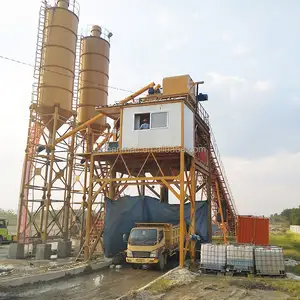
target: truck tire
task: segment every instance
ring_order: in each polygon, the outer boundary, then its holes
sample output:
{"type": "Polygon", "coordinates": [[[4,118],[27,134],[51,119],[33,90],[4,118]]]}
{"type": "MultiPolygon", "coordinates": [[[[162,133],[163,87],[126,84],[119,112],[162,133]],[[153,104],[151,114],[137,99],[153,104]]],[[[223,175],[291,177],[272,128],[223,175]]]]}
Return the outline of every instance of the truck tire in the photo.
{"type": "Polygon", "coordinates": [[[159,262],[158,262],[157,266],[160,271],[164,271],[165,270],[165,266],[166,258],[164,254],[160,254],[159,258],[159,262]]]}
{"type": "Polygon", "coordinates": [[[140,269],[141,266],[138,264],[132,264],[132,268],[135,269],[140,269]]]}
{"type": "Polygon", "coordinates": [[[4,244],[3,243],[3,238],[4,237],[0,236],[0,245],[4,244]]]}

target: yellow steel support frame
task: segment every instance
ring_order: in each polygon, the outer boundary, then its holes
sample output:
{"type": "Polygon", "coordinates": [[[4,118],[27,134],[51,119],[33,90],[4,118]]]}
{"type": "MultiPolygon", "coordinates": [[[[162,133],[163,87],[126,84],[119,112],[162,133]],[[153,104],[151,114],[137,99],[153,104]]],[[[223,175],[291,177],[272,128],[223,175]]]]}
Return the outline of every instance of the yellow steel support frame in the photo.
{"type": "MultiPolygon", "coordinates": [[[[88,202],[89,187],[91,178],[97,177],[105,175],[107,171],[106,164],[98,166],[98,168],[95,168],[90,160],[92,151],[98,136],[105,138],[108,133],[106,132],[96,132],[89,127],[87,127],[85,131],[76,134],[77,144],[74,155],[75,157],[73,166],[72,201],[72,205],[74,208],[74,214],[75,218],[72,222],[72,229],[73,237],[80,240],[80,248],[83,247],[86,234],[86,230],[95,227],[93,223],[97,223],[100,219],[100,217],[104,210],[104,206],[103,197],[100,197],[98,201],[95,201],[90,208],[88,202]],[[88,213],[90,215],[87,219],[88,213]]],[[[92,181],[94,183],[92,190],[96,189],[99,184],[92,181]]],[[[105,189],[102,196],[107,196],[105,189]]],[[[81,250],[78,254],[80,258],[82,252],[81,250]]],[[[97,232],[92,232],[96,235],[97,235],[97,232]]]]}
{"type": "MultiPolygon", "coordinates": [[[[180,267],[184,267],[184,260],[188,251],[193,262],[195,258],[195,242],[190,240],[189,236],[195,233],[195,220],[196,178],[199,183],[200,173],[195,170],[195,163],[192,157],[189,172],[185,163],[185,151],[179,152],[176,159],[180,168],[179,174],[171,175],[171,169],[163,168],[162,163],[164,158],[158,157],[163,153],[153,152],[146,152],[142,154],[138,152],[133,153],[120,152],[112,153],[93,153],[91,156],[91,163],[90,174],[95,173],[94,170],[100,163],[114,157],[110,164],[111,166],[120,170],[120,165],[127,174],[125,175],[119,172],[115,172],[115,177],[111,177],[110,172],[104,176],[94,177],[90,176],[88,204],[88,211],[87,216],[90,216],[91,208],[97,200],[103,194],[107,194],[107,187],[114,183],[115,194],[113,200],[119,197],[119,195],[129,187],[143,185],[148,192],[153,192],[153,186],[160,187],[161,184],[165,184],[180,202],[180,267]],[[188,198],[191,208],[190,213],[191,223],[187,233],[186,226],[184,219],[184,205],[188,198]],[[146,176],[140,176],[140,174],[146,174],[148,170],[145,166],[154,165],[158,171],[155,176],[148,175],[146,176]],[[131,155],[139,155],[140,159],[136,159],[131,155]],[[97,182],[99,185],[96,187],[97,182]]],[[[91,241],[91,234],[94,228],[90,227],[90,220],[88,220],[84,247],[84,259],[87,260],[91,258],[97,243],[102,240],[100,235],[97,240],[91,241]]],[[[202,188],[206,185],[202,183],[202,188]]],[[[197,192],[201,192],[200,188],[197,192]]]]}
{"type": "MultiPolygon", "coordinates": [[[[129,187],[131,195],[133,186],[137,187],[137,193],[141,195],[146,190],[158,198],[159,196],[155,187],[166,186],[180,202],[180,247],[179,247],[180,259],[179,266],[183,267],[187,252],[190,253],[192,263],[195,258],[195,242],[189,238],[195,233],[195,214],[196,200],[208,200],[208,206],[210,211],[211,195],[211,182],[209,174],[203,173],[195,163],[195,158],[186,153],[184,147],[184,132],[183,128],[184,120],[184,102],[182,102],[182,109],[181,122],[182,126],[181,137],[181,147],[171,148],[170,152],[165,148],[165,153],[157,149],[138,149],[130,152],[122,151],[122,130],[120,130],[118,142],[119,142],[119,150],[116,152],[95,152],[91,153],[90,160],[91,161],[89,170],[90,174],[88,188],[89,191],[87,204],[88,210],[86,223],[85,240],[81,252],[84,252],[84,259],[87,260],[93,256],[98,243],[102,241],[102,236],[103,231],[98,231],[97,239],[92,237],[95,224],[92,224],[90,219],[91,213],[91,207],[104,195],[114,200],[121,196],[129,187]],[[184,219],[184,205],[188,200],[190,203],[190,218],[191,222],[187,233],[186,226],[184,219]],[[101,169],[104,164],[106,167],[106,172],[96,172],[97,169],[101,169]],[[189,158],[190,164],[186,163],[186,158],[189,158]],[[140,187],[143,187],[141,192],[140,187]]],[[[114,134],[110,133],[104,139],[102,143],[98,144],[97,150],[100,150],[109,140],[114,134]]],[[[205,147],[209,148],[209,135],[202,133],[205,137],[205,147]]],[[[120,124],[122,129],[122,120],[123,116],[121,108],[120,119],[120,124]]],[[[208,228],[211,228],[211,220],[209,220],[208,228]]]]}
{"type": "Polygon", "coordinates": [[[75,126],[75,117],[73,116],[67,120],[59,114],[59,108],[55,106],[54,113],[45,113],[42,108],[38,108],[35,103],[31,105],[28,135],[20,193],[18,222],[17,227],[17,242],[24,244],[35,244],[58,240],[68,240],[70,237],[70,219],[73,214],[73,210],[71,201],[72,189],[72,173],[74,154],[74,148],[76,143],[75,136],[68,140],[61,142],[54,147],[54,140],[65,134],[75,126]],[[57,130],[57,123],[65,123],[61,128],[57,130]],[[32,131],[32,128],[40,128],[40,130],[32,131]],[[49,121],[43,123],[41,119],[49,121]]]}

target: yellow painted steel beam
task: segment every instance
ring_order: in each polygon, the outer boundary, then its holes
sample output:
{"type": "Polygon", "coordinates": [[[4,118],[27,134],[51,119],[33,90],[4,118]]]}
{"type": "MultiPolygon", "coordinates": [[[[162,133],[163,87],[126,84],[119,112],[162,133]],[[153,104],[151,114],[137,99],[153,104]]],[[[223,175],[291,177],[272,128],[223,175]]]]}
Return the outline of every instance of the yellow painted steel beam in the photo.
{"type": "Polygon", "coordinates": [[[221,228],[223,232],[224,240],[225,245],[227,243],[226,230],[225,224],[224,220],[223,211],[221,204],[219,189],[218,183],[216,179],[215,185],[216,185],[217,198],[219,206],[219,209],[221,217],[221,223],[222,221],[221,228]]]}
{"type": "Polygon", "coordinates": [[[185,225],[184,214],[184,195],[185,197],[184,188],[184,152],[183,152],[181,153],[180,154],[180,241],[179,252],[180,250],[179,257],[179,268],[183,268],[184,266],[185,257],[184,252],[184,245],[186,229],[185,225]]]}
{"type": "MultiPolygon", "coordinates": [[[[84,129],[95,122],[99,119],[105,115],[101,113],[97,115],[79,126],[67,133],[61,137],[57,139],[56,138],[55,144],[57,144],[61,142],[67,138],[80,131],[84,129]]],[[[146,91],[150,88],[156,85],[154,84],[156,83],[152,82],[129,96],[120,101],[120,104],[124,104],[132,100],[139,95],[146,91]]]]}
{"type": "MultiPolygon", "coordinates": [[[[196,177],[195,166],[195,160],[193,157],[191,164],[190,174],[191,176],[190,198],[190,217],[191,221],[190,228],[190,234],[195,234],[195,228],[196,224],[195,219],[196,219],[195,215],[196,195],[196,180],[195,175],[196,177]]],[[[194,263],[195,259],[195,248],[196,242],[191,240],[190,247],[191,262],[194,263]]]]}
{"type": "MultiPolygon", "coordinates": [[[[152,180],[162,181],[179,179],[179,176],[165,176],[163,177],[138,177],[120,178],[103,178],[95,180],[98,182],[104,181],[102,182],[106,182],[115,181],[113,182],[120,181],[138,181],[136,180],[143,181],[154,181],[152,180]]],[[[147,182],[146,184],[148,184],[147,182]]]]}
{"type": "Polygon", "coordinates": [[[165,179],[162,179],[162,181],[172,193],[176,196],[179,201],[180,199],[180,194],[177,193],[165,179]]]}

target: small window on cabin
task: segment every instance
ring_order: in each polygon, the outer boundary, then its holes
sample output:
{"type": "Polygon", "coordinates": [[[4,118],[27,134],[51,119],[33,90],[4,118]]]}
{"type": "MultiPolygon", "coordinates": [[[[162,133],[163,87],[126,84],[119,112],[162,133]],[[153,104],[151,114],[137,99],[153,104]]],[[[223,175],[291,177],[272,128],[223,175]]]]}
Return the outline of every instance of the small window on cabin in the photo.
{"type": "Polygon", "coordinates": [[[141,114],[135,114],[134,117],[134,130],[140,130],[149,129],[150,127],[150,113],[145,113],[141,114]]]}
{"type": "Polygon", "coordinates": [[[151,128],[165,128],[167,127],[168,119],[168,113],[166,112],[156,112],[151,114],[151,128]]]}

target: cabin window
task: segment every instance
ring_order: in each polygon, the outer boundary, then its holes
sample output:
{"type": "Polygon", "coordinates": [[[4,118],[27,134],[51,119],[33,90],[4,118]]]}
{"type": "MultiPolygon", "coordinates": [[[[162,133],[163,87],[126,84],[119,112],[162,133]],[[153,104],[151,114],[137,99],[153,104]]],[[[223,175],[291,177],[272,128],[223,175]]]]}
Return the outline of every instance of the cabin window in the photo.
{"type": "Polygon", "coordinates": [[[150,113],[145,113],[141,114],[135,114],[134,117],[134,130],[140,130],[149,129],[150,127],[150,113]]]}
{"type": "Polygon", "coordinates": [[[152,113],[146,113],[134,114],[134,130],[157,129],[155,128],[167,128],[168,126],[168,112],[154,112],[152,113]]]}
{"type": "Polygon", "coordinates": [[[166,112],[154,112],[156,113],[151,113],[151,128],[166,128],[167,126],[167,121],[168,113],[166,112]]]}

